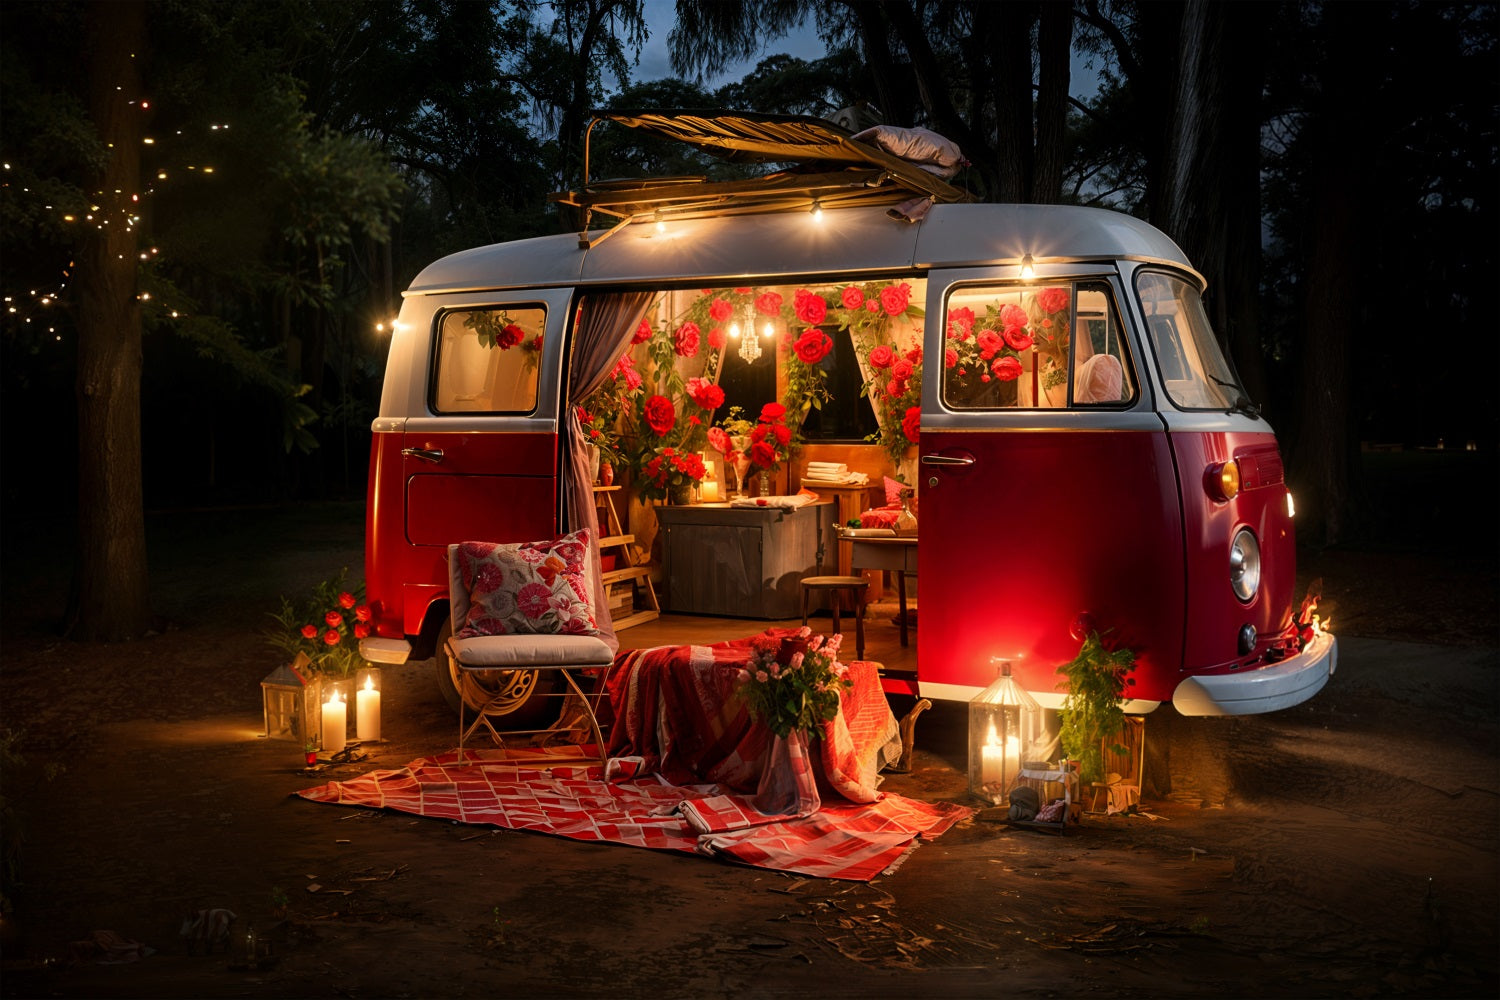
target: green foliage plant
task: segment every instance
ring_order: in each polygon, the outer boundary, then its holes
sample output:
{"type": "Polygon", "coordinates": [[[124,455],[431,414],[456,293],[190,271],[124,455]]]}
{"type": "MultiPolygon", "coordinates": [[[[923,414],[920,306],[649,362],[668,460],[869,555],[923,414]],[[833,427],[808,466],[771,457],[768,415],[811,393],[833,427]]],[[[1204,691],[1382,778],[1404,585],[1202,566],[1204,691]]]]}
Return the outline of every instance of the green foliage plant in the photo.
{"type": "MultiPolygon", "coordinates": [[[[1103,780],[1103,743],[1120,733],[1124,725],[1123,700],[1129,674],[1135,667],[1135,654],[1127,648],[1107,649],[1097,631],[1091,631],[1073,660],[1057,669],[1068,681],[1068,690],[1061,712],[1061,743],[1069,758],[1080,761],[1080,780],[1084,783],[1103,780]]],[[[1112,747],[1117,752],[1125,752],[1124,747],[1112,747]]]]}
{"type": "Polygon", "coordinates": [[[364,602],[363,584],[350,584],[346,567],[336,576],[317,585],[308,599],[295,603],[283,596],[280,610],[270,615],[276,624],[265,631],[268,644],[292,660],[300,653],[307,655],[313,673],[334,678],[348,677],[364,660],[358,649],[359,640],[369,634],[370,610],[364,602]]]}

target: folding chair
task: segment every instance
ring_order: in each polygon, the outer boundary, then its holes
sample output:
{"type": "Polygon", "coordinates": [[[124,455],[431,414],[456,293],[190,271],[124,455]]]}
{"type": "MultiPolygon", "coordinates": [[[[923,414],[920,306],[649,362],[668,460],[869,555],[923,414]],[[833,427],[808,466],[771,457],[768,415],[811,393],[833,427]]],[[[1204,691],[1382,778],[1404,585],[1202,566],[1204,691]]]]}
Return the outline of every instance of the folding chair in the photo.
{"type": "MultiPolygon", "coordinates": [[[[598,761],[602,767],[607,763],[607,749],[594,707],[603,695],[602,685],[592,694],[585,693],[575,677],[575,672],[608,668],[614,659],[609,646],[595,635],[507,634],[448,639],[444,649],[458,678],[473,672],[503,670],[560,670],[569,690],[549,697],[567,698],[570,691],[582,708],[576,721],[541,729],[517,729],[497,728],[506,707],[503,691],[477,707],[473,721],[468,721],[465,689],[482,690],[479,685],[460,685],[458,763],[464,763],[464,748],[470,736],[482,726],[499,746],[505,746],[504,736],[531,736],[552,732],[576,732],[592,734],[597,756],[549,757],[539,765],[598,761]]],[[[466,623],[471,601],[457,558],[458,544],[448,546],[451,622],[454,636],[466,623]]]]}

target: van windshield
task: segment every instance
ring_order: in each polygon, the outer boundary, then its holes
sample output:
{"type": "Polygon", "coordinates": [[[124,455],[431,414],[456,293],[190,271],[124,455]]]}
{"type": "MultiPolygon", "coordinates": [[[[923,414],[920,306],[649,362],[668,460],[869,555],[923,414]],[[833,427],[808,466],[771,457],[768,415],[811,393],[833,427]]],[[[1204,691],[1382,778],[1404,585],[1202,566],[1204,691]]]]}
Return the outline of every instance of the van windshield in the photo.
{"type": "Polygon", "coordinates": [[[1196,288],[1178,276],[1145,270],[1138,275],[1136,283],[1147,328],[1167,394],[1175,405],[1184,409],[1232,409],[1243,394],[1217,343],[1196,288]]]}

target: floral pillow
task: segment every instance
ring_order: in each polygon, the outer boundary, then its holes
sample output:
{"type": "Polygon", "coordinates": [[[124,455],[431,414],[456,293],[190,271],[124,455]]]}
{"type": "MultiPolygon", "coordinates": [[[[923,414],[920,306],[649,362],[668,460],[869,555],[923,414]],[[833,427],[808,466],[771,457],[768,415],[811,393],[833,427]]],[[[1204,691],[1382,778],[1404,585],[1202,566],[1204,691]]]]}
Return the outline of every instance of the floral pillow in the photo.
{"type": "Polygon", "coordinates": [[[462,627],[454,636],[461,639],[487,635],[528,634],[598,635],[587,565],[590,533],[585,529],[548,541],[503,544],[483,542],[463,542],[457,553],[462,579],[470,594],[471,604],[462,627]]]}
{"type": "Polygon", "coordinates": [[[892,506],[898,509],[901,507],[901,491],[907,488],[904,484],[887,476],[884,479],[884,489],[887,506],[892,506]]]}

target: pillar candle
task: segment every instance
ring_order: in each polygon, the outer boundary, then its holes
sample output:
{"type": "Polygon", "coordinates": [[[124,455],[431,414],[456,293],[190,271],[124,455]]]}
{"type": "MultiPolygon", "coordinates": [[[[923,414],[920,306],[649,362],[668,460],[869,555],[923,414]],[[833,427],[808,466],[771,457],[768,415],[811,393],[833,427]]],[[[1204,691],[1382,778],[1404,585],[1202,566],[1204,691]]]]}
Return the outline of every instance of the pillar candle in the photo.
{"type": "Polygon", "coordinates": [[[717,480],[705,479],[701,484],[701,500],[706,503],[720,501],[719,484],[717,480]]]}
{"type": "Polygon", "coordinates": [[[334,692],[329,701],[324,704],[322,710],[323,748],[330,753],[336,753],[343,750],[346,744],[347,707],[338,692],[334,692]]]}
{"type": "Polygon", "coordinates": [[[981,783],[986,785],[998,782],[1002,780],[1003,753],[1004,749],[1000,744],[993,724],[989,730],[986,742],[981,748],[982,755],[981,762],[981,783]]]}
{"type": "Polygon", "coordinates": [[[373,688],[373,682],[368,678],[364,688],[356,692],[356,728],[357,738],[362,741],[380,739],[380,705],[381,693],[373,688]]]}

